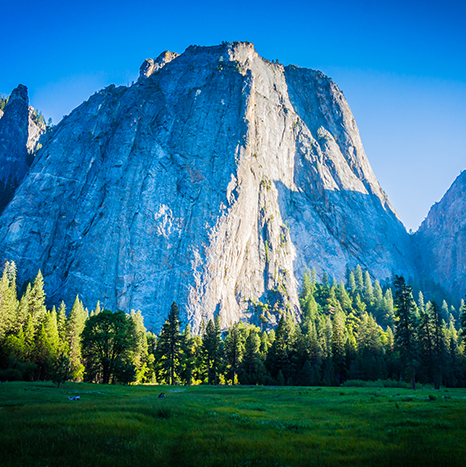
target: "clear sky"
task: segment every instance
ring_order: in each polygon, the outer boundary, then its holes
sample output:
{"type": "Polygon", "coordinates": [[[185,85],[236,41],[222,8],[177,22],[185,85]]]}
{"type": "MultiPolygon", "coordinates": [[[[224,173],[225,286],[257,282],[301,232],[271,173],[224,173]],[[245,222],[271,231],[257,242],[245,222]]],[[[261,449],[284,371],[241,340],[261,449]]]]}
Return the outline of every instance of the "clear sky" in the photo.
{"type": "Polygon", "coordinates": [[[422,1],[292,1],[186,1],[116,1],[82,0],[78,2],[23,0],[0,0],[0,10],[2,37],[0,44],[0,94],[8,94],[20,83],[28,85],[31,104],[56,122],[96,91],[110,84],[128,84],[137,78],[140,65],[145,58],[155,57],[165,49],[180,53],[192,44],[213,45],[226,41],[242,40],[254,43],[258,53],[269,60],[277,59],[285,65],[292,63],[302,67],[319,69],[332,78],[343,91],[355,116],[369,160],[383,188],[408,229],[416,230],[433,203],[439,200],[466,164],[466,4],[465,0],[436,2],[422,1]]]}

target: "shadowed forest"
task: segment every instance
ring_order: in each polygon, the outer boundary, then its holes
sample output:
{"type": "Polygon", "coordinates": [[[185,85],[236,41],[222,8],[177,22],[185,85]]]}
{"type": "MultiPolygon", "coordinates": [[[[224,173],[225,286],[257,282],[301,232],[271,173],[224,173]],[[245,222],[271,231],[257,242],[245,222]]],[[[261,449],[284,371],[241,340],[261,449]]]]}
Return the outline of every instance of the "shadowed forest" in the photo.
{"type": "Polygon", "coordinates": [[[174,302],[159,335],[147,332],[140,311],[132,311],[128,314],[101,309],[99,302],[90,312],[77,297],[69,311],[63,301],[58,308],[47,309],[43,278],[41,273],[18,294],[15,263],[6,262],[0,284],[0,380],[53,381],[59,385],[68,380],[103,383],[212,384],[227,384],[309,386],[368,385],[376,381],[378,385],[416,388],[416,384],[464,388],[466,384],[466,355],[465,351],[466,307],[463,299],[458,310],[446,303],[426,302],[421,291],[414,300],[412,289],[402,277],[395,276],[392,283],[383,287],[359,267],[348,271],[346,283],[330,283],[326,274],[318,281],[315,271],[307,271],[304,276],[300,298],[302,314],[300,323],[285,309],[273,309],[267,304],[256,304],[258,325],[233,322],[228,329],[220,329],[219,318],[203,323],[199,336],[191,333],[190,326],[180,322],[178,306],[174,302]],[[267,317],[271,312],[278,313],[279,321],[274,330],[267,325],[267,317]]]}

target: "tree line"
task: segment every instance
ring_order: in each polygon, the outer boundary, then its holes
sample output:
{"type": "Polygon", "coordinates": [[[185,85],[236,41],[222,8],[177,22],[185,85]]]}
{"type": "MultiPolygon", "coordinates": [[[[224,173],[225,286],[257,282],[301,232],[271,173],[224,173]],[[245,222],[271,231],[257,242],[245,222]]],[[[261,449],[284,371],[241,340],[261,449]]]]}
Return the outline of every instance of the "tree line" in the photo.
{"type": "Polygon", "coordinates": [[[345,282],[330,282],[326,274],[319,280],[314,270],[304,274],[300,296],[301,316],[300,322],[284,307],[272,307],[267,303],[255,304],[260,314],[259,325],[237,322],[222,330],[219,317],[202,323],[200,333],[193,335],[189,324],[183,326],[177,304],[173,302],[167,318],[158,336],[146,330],[140,311],[114,312],[101,308],[99,303],[89,312],[77,296],[69,313],[63,301],[58,308],[47,309],[43,278],[40,272],[21,294],[17,291],[15,262],[6,262],[0,281],[0,380],[51,380],[60,383],[67,380],[103,383],[216,384],[316,385],[338,385],[351,382],[383,380],[388,384],[405,384],[414,387],[418,383],[453,387],[466,385],[466,306],[463,299],[458,310],[444,301],[440,307],[435,301],[425,302],[423,294],[414,299],[412,290],[402,277],[395,276],[392,282],[383,286],[358,266],[347,272],[345,282]],[[272,309],[280,317],[275,329],[266,323],[272,309]]]}

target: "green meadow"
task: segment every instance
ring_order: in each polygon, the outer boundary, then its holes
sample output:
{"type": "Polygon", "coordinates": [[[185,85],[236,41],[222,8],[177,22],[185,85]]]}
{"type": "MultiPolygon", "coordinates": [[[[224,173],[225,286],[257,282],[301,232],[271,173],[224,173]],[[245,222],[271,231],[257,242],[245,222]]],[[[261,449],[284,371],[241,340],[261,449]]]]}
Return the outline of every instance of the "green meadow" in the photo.
{"type": "Polygon", "coordinates": [[[68,382],[59,389],[49,383],[9,382],[0,385],[0,463],[1,467],[14,466],[60,467],[75,466],[282,466],[466,466],[466,389],[416,390],[389,388],[354,388],[197,386],[189,387],[100,385],[68,382]],[[80,401],[69,401],[68,396],[80,396],[80,401]],[[166,398],[157,398],[162,391],[166,398]]]}

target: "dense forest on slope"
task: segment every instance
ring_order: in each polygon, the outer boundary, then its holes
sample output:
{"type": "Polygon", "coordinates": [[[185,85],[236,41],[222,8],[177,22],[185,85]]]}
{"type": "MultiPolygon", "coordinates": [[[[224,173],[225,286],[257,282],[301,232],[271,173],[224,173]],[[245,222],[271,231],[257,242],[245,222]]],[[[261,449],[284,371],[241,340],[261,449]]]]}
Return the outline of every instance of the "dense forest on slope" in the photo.
{"type": "Polygon", "coordinates": [[[43,279],[40,270],[34,281],[28,284],[23,293],[18,294],[15,262],[6,262],[0,282],[0,380],[52,380],[59,383],[68,380],[110,383],[120,382],[201,384],[340,385],[363,381],[383,380],[385,385],[426,383],[453,387],[466,385],[466,354],[465,350],[466,306],[463,300],[458,310],[444,302],[440,306],[433,302],[425,303],[422,292],[414,301],[412,290],[401,277],[395,276],[392,284],[383,287],[359,267],[348,271],[346,283],[330,283],[326,273],[319,281],[314,270],[305,272],[300,296],[301,322],[297,322],[286,309],[278,310],[280,321],[274,330],[267,326],[268,304],[256,304],[259,326],[237,322],[222,331],[219,318],[202,324],[200,335],[192,335],[189,324],[180,323],[178,306],[174,302],[159,336],[147,331],[141,313],[133,310],[128,314],[101,309],[99,302],[90,313],[77,296],[69,313],[63,301],[58,309],[47,310],[43,279]]]}

